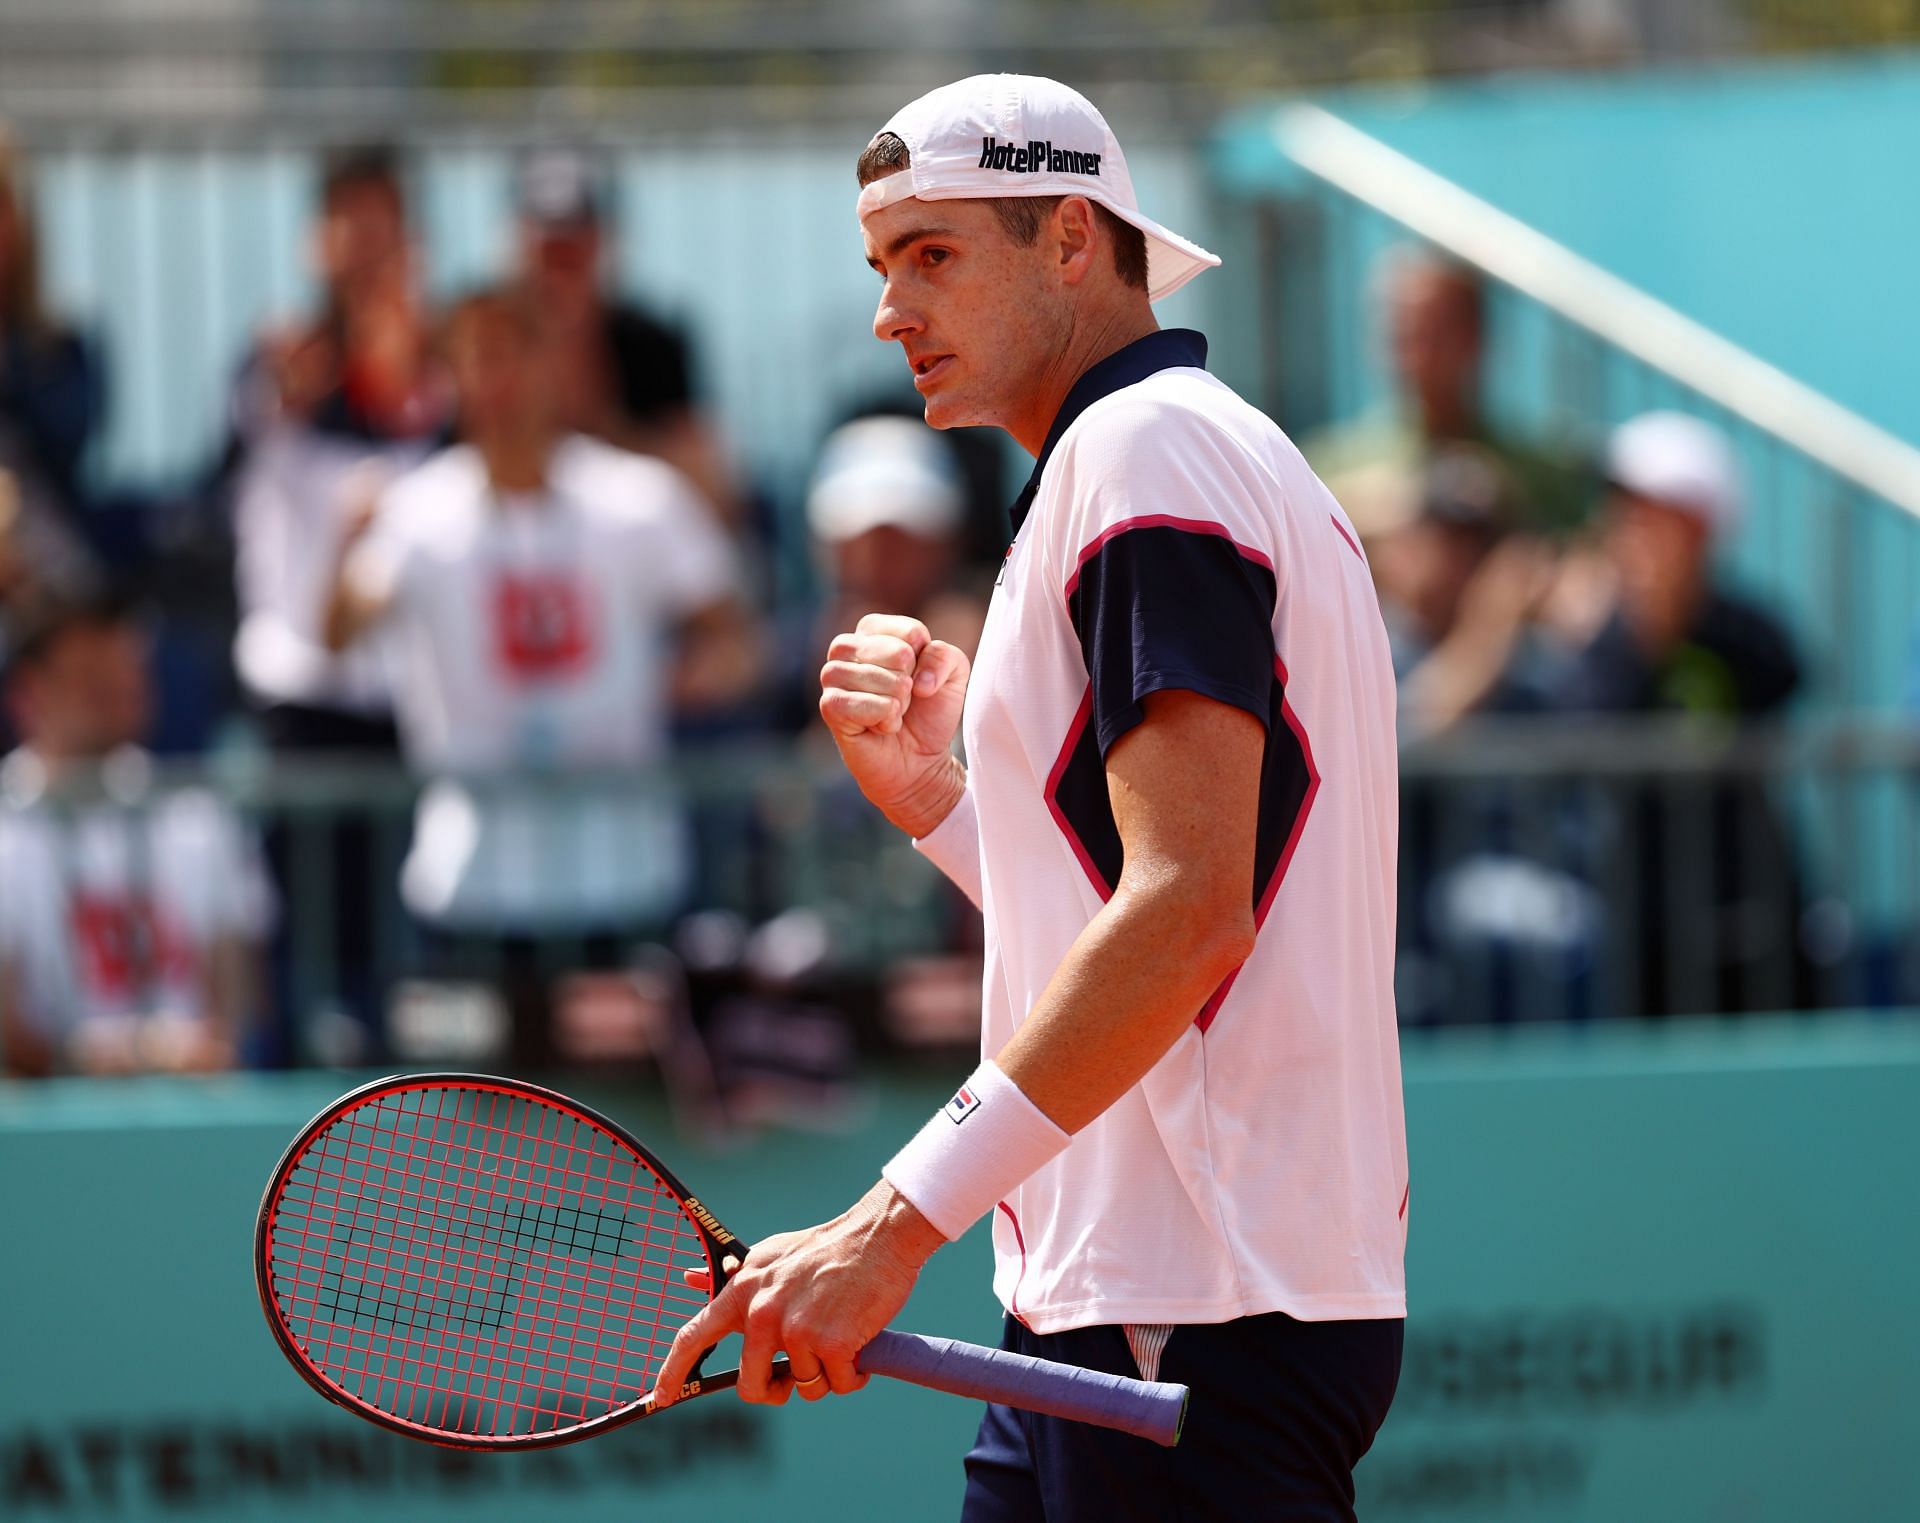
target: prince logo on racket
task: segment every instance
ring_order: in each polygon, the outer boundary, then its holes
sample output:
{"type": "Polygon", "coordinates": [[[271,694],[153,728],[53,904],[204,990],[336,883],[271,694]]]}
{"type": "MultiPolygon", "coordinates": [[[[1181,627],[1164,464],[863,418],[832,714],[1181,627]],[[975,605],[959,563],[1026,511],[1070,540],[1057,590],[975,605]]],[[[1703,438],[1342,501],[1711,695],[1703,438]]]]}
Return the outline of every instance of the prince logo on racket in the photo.
{"type": "Polygon", "coordinates": [[[1120,145],[1090,102],[1048,79],[982,75],[935,91],[902,110],[859,158],[859,221],[881,288],[874,333],[901,346],[934,426],[998,425],[1036,457],[974,664],[919,622],[876,610],[831,643],[822,672],[821,714],[862,791],[980,906],[985,922],[982,1064],[857,1204],[833,1222],[760,1242],[717,1298],[683,1327],[658,1381],[671,1392],[720,1337],[742,1332],[740,1394],[770,1403],[858,1389],[854,1354],[896,1315],[931,1252],[991,1216],[1006,1349],[1111,1372],[1188,1383],[1193,1403],[1180,1448],[1165,1452],[1121,1433],[988,1406],[967,1465],[966,1520],[1352,1518],[1352,1471],[1385,1416],[1398,1374],[1403,1320],[1407,1177],[1392,981],[1397,804],[1393,678],[1370,575],[1344,513],[1277,427],[1207,373],[1201,335],[1158,327],[1151,306],[1218,260],[1140,213],[1120,145]],[[1084,145],[1016,178],[986,164],[988,142],[1084,145]],[[768,1378],[782,1349],[794,1378],[768,1378]]]}

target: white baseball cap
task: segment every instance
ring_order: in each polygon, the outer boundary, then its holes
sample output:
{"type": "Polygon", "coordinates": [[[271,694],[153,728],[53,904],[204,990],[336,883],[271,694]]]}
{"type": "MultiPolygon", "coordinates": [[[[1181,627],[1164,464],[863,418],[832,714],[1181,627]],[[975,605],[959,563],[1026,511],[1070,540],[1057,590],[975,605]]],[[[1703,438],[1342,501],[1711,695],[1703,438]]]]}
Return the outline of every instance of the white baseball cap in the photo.
{"type": "Polygon", "coordinates": [[[957,464],[948,445],[927,424],[907,417],[879,416],[855,420],[834,431],[823,446],[807,501],[808,524],[815,537],[827,543],[845,542],[878,527],[891,526],[925,537],[939,537],[959,527],[965,498],[957,464]]]}
{"type": "Polygon", "coordinates": [[[1166,297],[1205,269],[1219,266],[1219,257],[1140,213],[1128,167],[1115,136],[1098,110],[1079,92],[1046,77],[984,73],[930,91],[895,114],[879,135],[891,132],[905,142],[910,154],[910,167],[865,186],[857,202],[860,218],[909,197],[927,200],[1084,195],[1145,234],[1148,246],[1148,291],[1152,301],[1166,297]]]}
{"type": "Polygon", "coordinates": [[[1657,411],[1638,416],[1613,431],[1607,453],[1606,470],[1609,481],[1621,491],[1695,514],[1717,535],[1737,526],[1741,510],[1739,476],[1732,448],[1724,433],[1697,417],[1673,411],[1657,411]]]}

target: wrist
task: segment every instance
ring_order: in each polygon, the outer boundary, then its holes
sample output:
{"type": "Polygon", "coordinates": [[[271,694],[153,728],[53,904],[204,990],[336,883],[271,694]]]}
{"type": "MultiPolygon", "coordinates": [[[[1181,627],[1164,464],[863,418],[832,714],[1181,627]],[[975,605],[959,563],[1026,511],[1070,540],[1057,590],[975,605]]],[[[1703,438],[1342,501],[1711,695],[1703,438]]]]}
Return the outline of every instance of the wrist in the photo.
{"type": "Polygon", "coordinates": [[[855,1215],[864,1221],[867,1241],[873,1249],[905,1265],[916,1273],[948,1239],[890,1182],[882,1177],[854,1208],[855,1215]]]}
{"type": "Polygon", "coordinates": [[[953,810],[965,789],[967,771],[957,758],[948,752],[915,786],[905,797],[886,808],[884,812],[891,823],[916,840],[931,834],[953,810]]]}
{"type": "Polygon", "coordinates": [[[883,1167],[883,1176],[947,1241],[958,1240],[975,1222],[1067,1147],[1071,1136],[1043,1112],[990,1060],[984,1061],[950,1101],[883,1167]]]}

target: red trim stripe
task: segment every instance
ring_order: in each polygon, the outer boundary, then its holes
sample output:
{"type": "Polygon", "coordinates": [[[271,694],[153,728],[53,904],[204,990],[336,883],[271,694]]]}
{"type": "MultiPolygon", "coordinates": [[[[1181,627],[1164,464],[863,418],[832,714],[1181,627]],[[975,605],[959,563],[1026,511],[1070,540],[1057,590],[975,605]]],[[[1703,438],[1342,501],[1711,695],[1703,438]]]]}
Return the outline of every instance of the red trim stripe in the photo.
{"type": "Polygon", "coordinates": [[[998,1203],[998,1209],[1004,1212],[1012,1227],[1020,1253],[1021,1267],[1011,1294],[1009,1312],[1025,1326],[1025,1320],[1018,1308],[1018,1294],[1027,1269],[1027,1258],[1022,1231],[1016,1215],[1008,1204],[1003,1201],[998,1203]]]}
{"type": "Polygon", "coordinates": [[[1367,564],[1365,555],[1360,546],[1337,516],[1329,515],[1333,526],[1356,556],[1360,558],[1363,564],[1367,564]]]}
{"type": "Polygon", "coordinates": [[[1090,682],[1046,783],[1044,795],[1050,814],[1103,902],[1111,898],[1115,886],[1106,882],[1081,839],[1068,820],[1059,802],[1058,790],[1091,716],[1092,692],[1090,682]]]}
{"type": "Polygon", "coordinates": [[[1065,585],[1064,598],[1070,602],[1086,563],[1114,538],[1136,529],[1167,527],[1226,539],[1240,555],[1273,574],[1274,568],[1271,559],[1263,553],[1235,540],[1226,526],[1216,521],[1188,519],[1162,514],[1150,514],[1123,520],[1105,529],[1080,552],[1073,572],[1065,585]]]}

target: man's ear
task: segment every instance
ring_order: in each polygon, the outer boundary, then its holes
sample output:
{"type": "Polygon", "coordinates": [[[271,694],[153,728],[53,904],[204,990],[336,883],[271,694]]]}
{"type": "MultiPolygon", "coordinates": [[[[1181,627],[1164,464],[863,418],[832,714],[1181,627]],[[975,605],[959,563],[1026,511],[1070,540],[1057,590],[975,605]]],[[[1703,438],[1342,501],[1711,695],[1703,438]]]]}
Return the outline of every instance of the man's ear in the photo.
{"type": "Polygon", "coordinates": [[[1052,214],[1050,232],[1058,257],[1058,268],[1065,284],[1078,285],[1094,267],[1094,261],[1101,239],[1092,204],[1086,196],[1072,195],[1063,198],[1052,214]]]}

